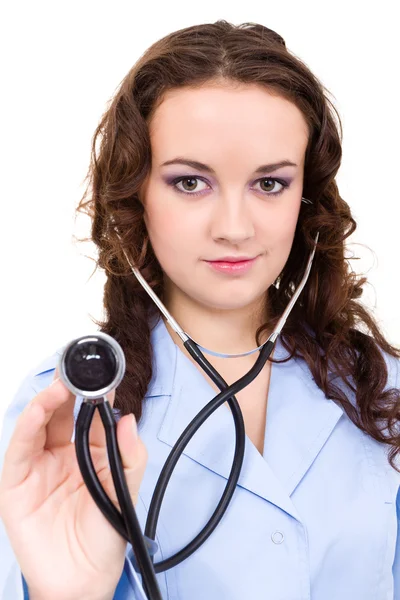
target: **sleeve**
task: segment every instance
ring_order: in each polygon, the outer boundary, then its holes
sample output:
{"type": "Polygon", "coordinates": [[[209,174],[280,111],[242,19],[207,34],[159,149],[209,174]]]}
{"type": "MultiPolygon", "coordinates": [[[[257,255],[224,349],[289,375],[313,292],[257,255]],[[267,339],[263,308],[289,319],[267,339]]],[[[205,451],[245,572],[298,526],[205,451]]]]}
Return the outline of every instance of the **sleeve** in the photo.
{"type": "MultiPolygon", "coordinates": [[[[21,572],[7,535],[4,525],[0,518],[0,598],[3,600],[9,599],[18,600],[26,600],[29,598],[27,593],[26,586],[24,587],[21,572]]],[[[8,407],[4,416],[0,441],[0,473],[1,473],[4,461],[4,456],[10,441],[18,416],[24,408],[33,398],[37,394],[32,385],[32,377],[28,376],[22,383],[12,401],[8,407]]]]}
{"type": "MultiPolygon", "coordinates": [[[[397,538],[394,562],[392,567],[394,586],[394,600],[400,600],[400,484],[399,486],[396,499],[397,523],[397,538]]],[[[389,364],[389,376],[392,383],[392,387],[399,389],[400,387],[400,361],[396,360],[391,357],[389,364]]],[[[400,469],[400,458],[398,455],[396,463],[400,469]]]]}
{"type": "MultiPolygon", "coordinates": [[[[24,408],[39,392],[50,384],[54,375],[54,370],[58,360],[59,351],[50,358],[45,360],[39,368],[31,372],[23,381],[6,411],[4,416],[0,440],[0,475],[3,467],[5,453],[9,444],[18,417],[24,408]]],[[[3,523],[0,518],[0,600],[30,600],[26,583],[10,543],[3,523]]],[[[113,600],[147,600],[141,582],[141,576],[136,572],[132,563],[127,556],[125,560],[124,568],[114,596],[113,600]]],[[[79,403],[77,401],[74,415],[76,420],[79,403]]],[[[71,441],[75,438],[73,433],[71,441]]]]}
{"type": "Polygon", "coordinates": [[[394,600],[400,600],[400,486],[397,495],[397,501],[396,505],[397,509],[397,524],[398,522],[397,531],[397,542],[395,556],[393,566],[394,593],[394,600]]]}

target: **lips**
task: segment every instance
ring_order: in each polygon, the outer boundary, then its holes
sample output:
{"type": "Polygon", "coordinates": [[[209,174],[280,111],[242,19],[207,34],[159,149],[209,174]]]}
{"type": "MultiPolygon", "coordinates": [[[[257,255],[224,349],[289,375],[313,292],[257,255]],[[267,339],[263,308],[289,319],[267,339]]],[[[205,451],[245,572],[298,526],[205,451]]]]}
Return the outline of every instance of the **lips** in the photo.
{"type": "Polygon", "coordinates": [[[240,274],[248,272],[252,267],[258,257],[248,259],[248,258],[243,259],[239,261],[239,257],[226,257],[226,258],[213,261],[205,261],[211,268],[219,272],[230,274],[240,274]]]}
{"type": "Polygon", "coordinates": [[[206,261],[209,262],[214,262],[223,263],[225,262],[230,263],[243,262],[247,261],[254,260],[255,257],[238,256],[239,257],[226,256],[228,257],[224,257],[216,259],[211,261],[206,261]]]}

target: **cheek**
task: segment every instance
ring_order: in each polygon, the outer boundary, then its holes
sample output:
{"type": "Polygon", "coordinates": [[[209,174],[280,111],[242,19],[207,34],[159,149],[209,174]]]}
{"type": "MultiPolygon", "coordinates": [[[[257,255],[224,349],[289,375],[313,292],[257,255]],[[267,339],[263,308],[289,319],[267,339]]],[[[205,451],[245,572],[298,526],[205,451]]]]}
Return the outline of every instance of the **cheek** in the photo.
{"type": "Polygon", "coordinates": [[[170,206],[162,206],[160,202],[157,206],[148,206],[145,217],[145,222],[151,243],[155,253],[160,263],[164,270],[168,271],[176,269],[176,265],[180,263],[184,257],[190,254],[191,247],[196,246],[196,242],[195,238],[197,231],[190,223],[181,210],[170,206]]]}
{"type": "Polygon", "coordinates": [[[266,260],[269,268],[262,272],[274,280],[283,269],[289,257],[293,242],[298,219],[298,210],[293,210],[293,205],[290,210],[277,210],[274,214],[270,213],[267,219],[260,219],[258,222],[257,237],[266,253],[266,260]]]}
{"type": "Polygon", "coordinates": [[[257,237],[267,250],[292,244],[298,220],[298,211],[288,210],[284,211],[280,210],[260,217],[254,221],[257,225],[256,227],[257,237]]]}

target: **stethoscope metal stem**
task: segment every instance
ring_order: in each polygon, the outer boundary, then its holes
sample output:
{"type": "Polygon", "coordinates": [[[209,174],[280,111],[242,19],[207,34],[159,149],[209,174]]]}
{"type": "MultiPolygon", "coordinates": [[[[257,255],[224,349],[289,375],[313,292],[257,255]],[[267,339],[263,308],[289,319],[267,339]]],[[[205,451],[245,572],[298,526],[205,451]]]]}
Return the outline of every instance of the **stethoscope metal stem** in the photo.
{"type": "MultiPolygon", "coordinates": [[[[247,352],[235,354],[228,354],[216,352],[206,348],[193,340],[201,351],[214,356],[226,358],[233,358],[246,356],[261,350],[264,345],[269,341],[275,342],[283,328],[292,309],[303,289],[309,276],[319,236],[319,231],[314,239],[314,247],[311,253],[303,276],[296,290],[278,322],[273,332],[267,340],[261,345],[247,352]]],[[[154,302],[164,316],[171,327],[185,344],[188,339],[192,339],[180,326],[143,277],[139,269],[132,264],[126,252],[122,247],[126,259],[131,269],[138,281],[154,302]]]]}

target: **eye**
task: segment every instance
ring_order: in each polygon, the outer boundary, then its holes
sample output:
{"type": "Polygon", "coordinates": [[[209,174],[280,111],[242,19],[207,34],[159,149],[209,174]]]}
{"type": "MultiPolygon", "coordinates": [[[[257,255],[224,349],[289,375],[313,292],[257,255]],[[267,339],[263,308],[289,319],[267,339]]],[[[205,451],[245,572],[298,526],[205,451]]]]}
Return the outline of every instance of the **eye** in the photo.
{"type": "Polygon", "coordinates": [[[206,183],[198,177],[190,176],[180,177],[172,181],[171,184],[178,192],[191,195],[196,195],[200,194],[205,190],[196,191],[198,187],[197,181],[203,181],[201,182],[206,183]],[[184,189],[177,187],[178,182],[184,184],[184,189]]]}
{"type": "MultiPolygon", "coordinates": [[[[180,193],[196,196],[204,193],[205,189],[201,190],[198,190],[198,180],[207,185],[204,180],[197,176],[182,176],[171,181],[170,185],[180,193]],[[183,186],[183,189],[177,187],[181,182],[183,186]]],[[[271,177],[264,177],[254,182],[264,184],[264,182],[269,182],[266,184],[267,190],[261,188],[261,194],[268,196],[279,196],[289,185],[289,183],[283,180],[279,180],[271,177]],[[271,183],[273,190],[277,185],[282,187],[276,191],[271,191],[271,183]]]]}
{"type": "Polygon", "coordinates": [[[275,196],[280,195],[289,184],[287,182],[273,178],[269,177],[260,179],[255,182],[256,183],[264,184],[264,182],[268,182],[265,187],[269,189],[263,189],[263,185],[261,188],[261,192],[266,195],[271,196],[275,196]],[[282,187],[276,191],[271,191],[271,184],[273,189],[277,186],[275,185],[277,184],[282,187]]]}

